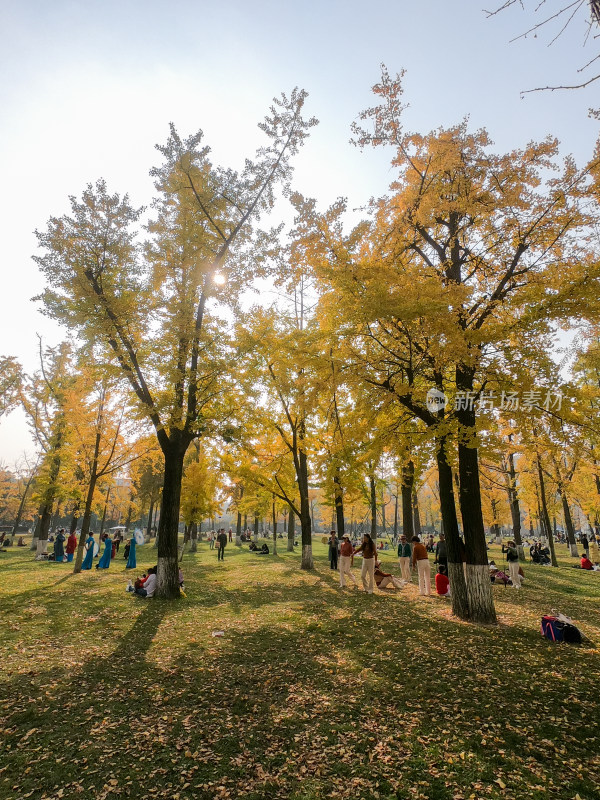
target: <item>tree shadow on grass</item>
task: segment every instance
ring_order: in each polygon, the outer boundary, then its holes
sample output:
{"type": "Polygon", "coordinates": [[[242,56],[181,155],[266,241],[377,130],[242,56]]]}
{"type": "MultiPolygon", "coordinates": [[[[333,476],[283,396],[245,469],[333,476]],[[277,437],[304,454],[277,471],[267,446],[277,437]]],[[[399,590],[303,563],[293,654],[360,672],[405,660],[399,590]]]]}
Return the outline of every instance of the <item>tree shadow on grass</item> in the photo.
{"type": "MultiPolygon", "coordinates": [[[[109,654],[96,655],[94,635],[80,639],[90,649],[83,667],[68,674],[59,671],[43,674],[32,684],[21,676],[0,685],[10,746],[9,767],[18,790],[4,797],[55,797],[61,787],[65,797],[113,796],[99,792],[111,780],[118,781],[112,792],[137,797],[173,797],[172,780],[192,785],[180,798],[215,798],[209,783],[226,786],[235,798],[328,797],[340,781],[357,780],[354,797],[409,796],[408,787],[426,779],[430,797],[446,800],[476,780],[492,783],[507,764],[512,771],[526,770],[524,754],[540,761],[556,784],[585,797],[600,767],[590,762],[588,745],[599,709],[595,696],[582,705],[586,690],[559,677],[549,682],[547,674],[564,670],[555,664],[559,651],[528,629],[477,628],[431,614],[431,603],[404,596],[341,594],[334,608],[329,601],[334,588],[318,569],[312,581],[235,586],[216,582],[213,565],[197,565],[187,601],[180,604],[131,597],[134,622],[109,654]],[[222,603],[227,620],[225,638],[189,642],[194,619],[201,623],[222,603]],[[567,736],[571,763],[589,763],[590,780],[580,787],[560,759],[550,760],[546,740],[559,742],[567,736]],[[281,606],[293,609],[294,618],[276,616],[281,606]],[[157,637],[167,649],[149,655],[157,637]],[[245,627],[244,612],[259,611],[245,627]],[[447,754],[453,755],[454,767],[444,765],[447,754]],[[433,765],[442,779],[428,772],[433,765]]],[[[598,664],[595,655],[581,651],[577,667],[587,674],[598,664]]],[[[562,651],[568,675],[575,660],[571,651],[562,651]]]]}
{"type": "MultiPolygon", "coordinates": [[[[14,799],[26,796],[39,797],[55,788],[76,786],[82,778],[95,775],[101,770],[93,769],[95,762],[104,762],[105,755],[123,749],[123,743],[133,737],[154,701],[154,694],[148,689],[161,680],[160,670],[145,657],[152,645],[158,629],[170,610],[169,604],[161,601],[148,601],[115,649],[101,658],[94,658],[93,648],[83,667],[67,675],[57,670],[37,674],[37,681],[25,682],[22,675],[0,684],[0,702],[9,732],[6,743],[10,748],[7,768],[12,775],[21,777],[14,799]],[[58,755],[66,751],[76,757],[56,760],[58,755]]],[[[106,768],[102,783],[110,776],[110,767],[106,768]]]]}

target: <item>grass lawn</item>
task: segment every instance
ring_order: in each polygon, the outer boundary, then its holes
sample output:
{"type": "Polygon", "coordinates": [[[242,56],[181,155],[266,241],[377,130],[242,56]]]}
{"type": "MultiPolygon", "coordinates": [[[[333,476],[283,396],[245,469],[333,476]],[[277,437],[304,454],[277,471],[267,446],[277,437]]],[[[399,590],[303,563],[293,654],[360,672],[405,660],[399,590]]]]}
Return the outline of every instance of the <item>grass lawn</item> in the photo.
{"type": "MultiPolygon", "coordinates": [[[[571,569],[565,553],[559,569],[525,566],[527,580],[521,591],[494,587],[500,624],[493,629],[465,624],[451,618],[448,600],[419,597],[414,585],[402,591],[368,595],[352,589],[339,590],[337,575],[329,570],[325,547],[315,538],[316,571],[301,573],[298,553],[259,557],[228,544],[223,565],[204,542],[198,554],[183,556],[187,597],[177,602],[143,600],[127,593],[122,552],[108,572],[71,575],[71,565],[33,562],[31,552],[15,548],[0,554],[0,607],[2,611],[0,646],[0,798],[169,798],[173,800],[300,798],[425,798],[443,800],[466,798],[600,798],[600,574],[571,569]],[[539,636],[540,616],[554,608],[572,617],[590,641],[578,646],[552,644],[539,636]]],[[[153,565],[156,549],[138,547],[138,566],[153,565]]],[[[392,551],[383,555],[384,566],[399,574],[392,551]]]]}

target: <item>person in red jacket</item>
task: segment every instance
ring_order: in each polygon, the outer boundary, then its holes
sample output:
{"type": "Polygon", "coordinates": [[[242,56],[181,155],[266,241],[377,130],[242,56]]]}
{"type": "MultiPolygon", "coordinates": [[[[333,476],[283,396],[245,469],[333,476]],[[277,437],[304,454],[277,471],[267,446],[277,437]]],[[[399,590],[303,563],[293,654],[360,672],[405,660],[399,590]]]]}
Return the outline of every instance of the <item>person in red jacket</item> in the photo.
{"type": "Polygon", "coordinates": [[[74,554],[77,548],[77,537],[75,532],[71,532],[68,538],[65,550],[67,558],[66,559],[68,563],[73,561],[74,554]]]}
{"type": "Polygon", "coordinates": [[[443,565],[439,565],[437,575],[436,573],[435,579],[436,593],[441,596],[450,596],[450,591],[449,580],[446,573],[446,567],[443,565]]]}
{"type": "Polygon", "coordinates": [[[592,563],[586,555],[585,553],[581,555],[581,568],[587,570],[593,570],[593,565],[592,563]]]}

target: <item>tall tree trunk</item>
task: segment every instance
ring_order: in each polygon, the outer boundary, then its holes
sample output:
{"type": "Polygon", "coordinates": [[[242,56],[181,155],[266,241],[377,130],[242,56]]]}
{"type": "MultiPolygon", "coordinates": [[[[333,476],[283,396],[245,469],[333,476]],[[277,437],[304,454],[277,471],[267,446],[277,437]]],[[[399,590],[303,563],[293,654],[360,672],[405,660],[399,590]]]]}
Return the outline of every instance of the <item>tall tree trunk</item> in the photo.
{"type": "Polygon", "coordinates": [[[164,453],[165,461],[165,471],[157,539],[158,543],[158,563],[156,596],[167,600],[180,597],[178,575],[178,541],[181,489],[184,457],[189,441],[180,436],[172,435],[170,446],[164,453]]]}
{"type": "Polygon", "coordinates": [[[275,497],[273,494],[272,503],[272,511],[273,533],[273,555],[277,555],[277,521],[275,503],[275,497]]]}
{"type": "Polygon", "coordinates": [[[298,465],[297,474],[300,496],[300,516],[302,547],[301,568],[307,570],[312,570],[314,566],[312,551],[312,527],[310,511],[307,456],[304,450],[300,449],[298,453],[298,465]]]}
{"type": "Polygon", "coordinates": [[[69,535],[73,534],[76,530],[79,519],[80,508],[80,504],[81,503],[77,502],[73,510],[69,530],[69,535]]]}
{"type": "Polygon", "coordinates": [[[151,539],[152,523],[154,507],[154,498],[152,495],[150,499],[150,504],[148,514],[147,526],[145,539],[146,543],[149,543],[151,539]]]}
{"type": "Polygon", "coordinates": [[[28,492],[31,485],[33,481],[35,473],[32,471],[23,491],[12,530],[11,535],[11,544],[14,537],[16,533],[22,517],[25,505],[28,492]]]}
{"type": "Polygon", "coordinates": [[[61,505],[59,500],[56,505],[51,521],[50,526],[50,530],[55,531],[57,530],[61,514],[61,505]]]}
{"type": "MultiPolygon", "coordinates": [[[[159,513],[160,507],[158,503],[155,504],[152,531],[155,537],[155,546],[157,546],[158,535],[157,518],[159,520],[158,524],[160,524],[160,515],[159,513]]],[[[161,501],[162,503],[162,496],[161,501]]]]}
{"type": "Polygon", "coordinates": [[[575,532],[567,496],[563,487],[559,487],[559,493],[561,497],[568,543],[571,556],[576,557],[579,555],[576,541],[575,532]]]}
{"type": "Polygon", "coordinates": [[[133,510],[133,491],[130,494],[130,502],[129,500],[127,515],[125,523],[125,535],[127,534],[130,526],[133,510]]]}
{"type": "Polygon", "coordinates": [[[47,552],[47,543],[53,507],[58,487],[57,483],[61,465],[61,458],[60,449],[62,446],[64,435],[63,428],[65,423],[58,421],[53,444],[53,453],[50,461],[47,487],[43,496],[43,508],[41,516],[39,531],[37,539],[36,558],[40,558],[47,552]]]}
{"type": "Polygon", "coordinates": [[[41,519],[44,507],[43,501],[38,508],[37,517],[35,522],[31,545],[29,550],[37,551],[37,544],[39,536],[41,524],[41,519]]]}
{"type": "Polygon", "coordinates": [[[407,541],[411,542],[412,538],[415,534],[413,525],[414,521],[412,502],[412,497],[414,482],[414,463],[410,460],[402,466],[402,482],[401,486],[402,504],[402,533],[407,537],[407,541]]]}
{"type": "Polygon", "coordinates": [[[189,540],[191,535],[191,531],[192,523],[188,524],[184,524],[184,532],[183,541],[178,553],[178,561],[180,562],[183,560],[183,556],[185,551],[185,547],[189,540]]]}
{"type": "MultiPolygon", "coordinates": [[[[241,512],[238,507],[237,515],[236,532],[236,541],[235,543],[238,548],[242,546],[241,534],[242,536],[242,516],[241,512]]],[[[240,485],[239,490],[239,497],[238,502],[242,500],[244,493],[244,489],[243,485],[240,485]]]]}
{"type": "Polygon", "coordinates": [[[553,567],[558,567],[555,551],[554,541],[550,524],[550,520],[547,507],[544,477],[539,454],[537,454],[537,467],[540,492],[541,509],[543,524],[545,528],[548,539],[551,556],[551,562],[553,567]]]}
{"type": "Polygon", "coordinates": [[[396,485],[395,501],[394,506],[394,541],[397,542],[398,540],[398,509],[399,503],[398,486],[396,485]]]}
{"type": "Polygon", "coordinates": [[[101,541],[102,537],[106,520],[107,513],[111,490],[111,486],[108,486],[106,496],[105,502],[103,510],[103,514],[101,519],[99,537],[101,541]]]}
{"type": "Polygon", "coordinates": [[[75,556],[73,571],[74,574],[80,573],[84,555],[84,546],[89,534],[90,524],[92,512],[92,505],[97,479],[96,471],[94,468],[88,485],[88,489],[82,522],[81,530],[78,542],[78,547],[75,556]]]}
{"type": "Polygon", "coordinates": [[[36,558],[40,558],[47,552],[48,536],[52,515],[52,500],[49,505],[47,500],[43,507],[40,522],[39,532],[37,541],[36,558]]]}
{"type": "Polygon", "coordinates": [[[339,538],[343,537],[345,530],[344,506],[343,495],[343,490],[338,467],[333,478],[334,486],[334,493],[335,509],[337,532],[339,538]]]}
{"type": "MultiPolygon", "coordinates": [[[[497,622],[489,573],[487,549],[481,502],[475,409],[473,404],[465,403],[465,408],[459,408],[456,413],[459,424],[458,455],[459,471],[459,502],[463,526],[467,564],[467,588],[471,621],[489,624],[497,622]]],[[[458,365],[456,369],[456,383],[458,391],[473,392],[473,369],[458,365]]]]}
{"type": "Polygon", "coordinates": [[[497,513],[497,502],[493,497],[491,501],[492,516],[493,522],[492,521],[491,532],[495,539],[496,543],[500,544],[501,540],[500,526],[498,522],[497,513]]]}
{"type": "Polygon", "coordinates": [[[370,490],[370,501],[371,523],[371,537],[374,542],[377,538],[377,513],[376,490],[375,478],[374,474],[369,476],[370,490]]]}
{"type": "Polygon", "coordinates": [[[413,528],[415,535],[422,536],[422,531],[420,516],[419,505],[417,492],[413,490],[412,498],[413,516],[413,528]]]}
{"type": "MultiPolygon", "coordinates": [[[[517,479],[514,461],[514,453],[510,452],[508,456],[508,469],[509,467],[507,488],[512,522],[513,536],[519,555],[521,561],[525,560],[521,530],[521,516],[519,499],[517,485],[517,479]]],[[[511,439],[512,434],[507,438],[511,439]]]]}
{"type": "MultiPolygon", "coordinates": [[[[191,526],[190,539],[190,552],[197,552],[198,528],[198,524],[194,522],[191,526]]],[[[201,529],[201,522],[200,527],[201,529]]]]}
{"type": "Polygon", "coordinates": [[[452,612],[461,619],[466,620],[470,619],[469,603],[462,558],[463,548],[459,533],[453,482],[452,470],[447,458],[447,439],[444,435],[436,438],[436,458],[438,471],[440,508],[447,547],[448,563],[448,575],[451,587],[452,612]]]}
{"type": "Polygon", "coordinates": [[[288,529],[287,544],[287,552],[294,552],[295,528],[295,514],[292,508],[289,507],[288,529]]]}
{"type": "Polygon", "coordinates": [[[254,519],[254,532],[253,530],[254,541],[257,542],[259,537],[259,515],[255,512],[254,519]]]}
{"type": "Polygon", "coordinates": [[[235,543],[238,548],[242,546],[241,534],[242,536],[242,515],[239,509],[237,513],[236,528],[236,539],[235,543]]]}

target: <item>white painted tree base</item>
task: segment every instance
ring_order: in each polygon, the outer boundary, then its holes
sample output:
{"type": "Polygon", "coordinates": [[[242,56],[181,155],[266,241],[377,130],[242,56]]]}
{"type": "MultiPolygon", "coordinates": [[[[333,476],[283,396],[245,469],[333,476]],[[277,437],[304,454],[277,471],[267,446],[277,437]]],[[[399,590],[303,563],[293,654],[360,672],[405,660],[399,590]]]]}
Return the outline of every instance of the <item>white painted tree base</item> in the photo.
{"type": "Polygon", "coordinates": [[[47,553],[47,548],[48,544],[47,540],[37,540],[36,549],[36,560],[42,560],[44,555],[47,553]]]}
{"type": "Polygon", "coordinates": [[[311,570],[314,568],[314,564],[312,552],[312,545],[304,545],[302,549],[302,553],[301,568],[304,569],[311,570]]]}

